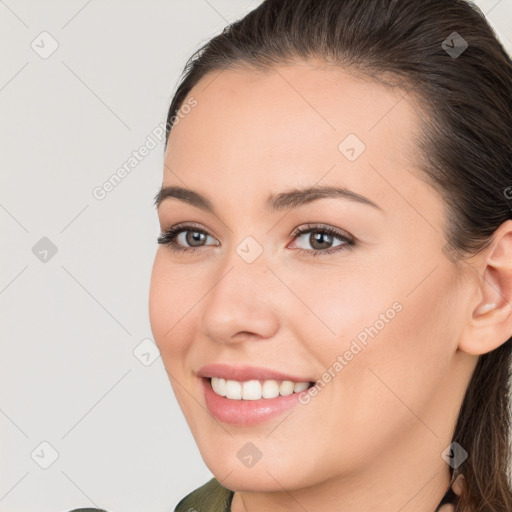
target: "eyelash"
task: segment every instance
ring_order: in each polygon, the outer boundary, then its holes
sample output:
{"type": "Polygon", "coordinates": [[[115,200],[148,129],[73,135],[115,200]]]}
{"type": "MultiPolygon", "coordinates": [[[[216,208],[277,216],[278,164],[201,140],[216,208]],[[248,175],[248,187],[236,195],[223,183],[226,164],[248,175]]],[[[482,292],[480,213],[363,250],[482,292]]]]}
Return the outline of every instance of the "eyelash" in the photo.
{"type": "MultiPolygon", "coordinates": [[[[292,234],[293,240],[297,239],[304,234],[312,232],[317,232],[330,235],[338,239],[345,243],[329,249],[319,250],[309,250],[300,248],[294,249],[300,253],[314,256],[325,255],[352,249],[355,243],[353,239],[348,237],[335,229],[327,226],[308,224],[300,228],[295,229],[292,234]]],[[[167,245],[173,252],[182,253],[192,253],[207,246],[193,247],[183,247],[176,243],[175,238],[182,232],[191,231],[197,233],[201,233],[207,236],[212,236],[206,231],[190,224],[182,224],[170,228],[161,233],[157,239],[157,243],[167,245]]]]}

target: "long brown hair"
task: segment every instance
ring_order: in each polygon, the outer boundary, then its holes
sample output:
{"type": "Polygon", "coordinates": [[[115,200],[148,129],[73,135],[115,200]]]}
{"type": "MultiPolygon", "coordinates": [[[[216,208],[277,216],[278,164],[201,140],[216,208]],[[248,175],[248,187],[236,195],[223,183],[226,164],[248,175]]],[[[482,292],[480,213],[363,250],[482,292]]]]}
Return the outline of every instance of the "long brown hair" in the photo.
{"type": "MultiPolygon", "coordinates": [[[[441,193],[446,207],[446,254],[457,263],[489,246],[496,229],[512,215],[512,168],[512,62],[480,9],[467,0],[265,0],[262,4],[203,45],[188,60],[170,105],[167,120],[166,144],[180,107],[194,85],[207,74],[243,66],[264,70],[276,65],[312,58],[318,58],[411,93],[421,106],[421,137],[417,141],[419,167],[423,178],[441,193]]],[[[512,337],[494,351],[480,356],[461,407],[452,440],[461,445],[470,455],[456,471],[464,476],[465,487],[457,505],[457,511],[470,510],[476,512],[512,512],[512,494],[510,482],[510,397],[512,337]]]]}

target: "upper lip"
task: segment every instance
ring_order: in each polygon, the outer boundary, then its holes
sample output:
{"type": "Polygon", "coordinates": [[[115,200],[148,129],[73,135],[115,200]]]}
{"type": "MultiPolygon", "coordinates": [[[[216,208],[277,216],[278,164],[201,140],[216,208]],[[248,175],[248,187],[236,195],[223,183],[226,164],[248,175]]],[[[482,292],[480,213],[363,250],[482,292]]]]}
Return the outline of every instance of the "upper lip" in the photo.
{"type": "Polygon", "coordinates": [[[243,382],[251,380],[277,380],[282,381],[287,380],[295,382],[314,382],[315,379],[303,378],[266,368],[262,367],[246,366],[232,366],[232,365],[216,363],[217,364],[209,364],[201,367],[197,373],[198,376],[207,378],[212,377],[216,377],[243,382]]]}

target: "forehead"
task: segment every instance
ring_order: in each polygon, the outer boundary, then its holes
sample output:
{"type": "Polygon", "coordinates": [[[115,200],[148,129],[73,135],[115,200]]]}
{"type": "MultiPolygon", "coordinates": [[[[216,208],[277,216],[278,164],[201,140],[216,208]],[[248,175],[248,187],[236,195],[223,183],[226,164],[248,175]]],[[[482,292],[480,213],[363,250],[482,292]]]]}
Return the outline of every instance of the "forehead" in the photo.
{"type": "MultiPolygon", "coordinates": [[[[199,104],[187,116],[189,123],[180,122],[180,126],[195,124],[194,131],[208,121],[214,122],[219,128],[243,124],[246,130],[263,135],[261,128],[286,127],[295,134],[311,134],[312,130],[304,129],[303,124],[307,121],[316,132],[337,131],[341,135],[349,129],[356,131],[362,136],[369,132],[373,135],[389,129],[395,130],[401,127],[409,131],[418,121],[413,100],[403,89],[386,86],[361,74],[357,76],[345,69],[335,66],[311,61],[279,66],[263,71],[247,67],[228,70],[214,71],[204,76],[189,93],[187,99],[196,98],[199,104]],[[304,121],[297,126],[290,124],[297,120],[304,121]]],[[[175,125],[171,134],[181,131],[175,125]]]]}
{"type": "Polygon", "coordinates": [[[424,185],[407,172],[414,169],[416,151],[412,138],[418,133],[419,119],[412,98],[399,88],[392,89],[372,80],[357,77],[343,69],[314,62],[303,62],[274,68],[263,73],[247,68],[211,72],[200,80],[187,96],[196,100],[198,104],[185,114],[171,132],[167,149],[164,182],[178,182],[169,168],[190,182],[207,185],[223,184],[236,191],[237,186],[256,191],[265,183],[267,188],[279,190],[287,186],[312,185],[320,180],[364,192],[378,203],[390,193],[383,189],[380,174],[393,183],[404,184],[408,179],[412,188],[405,193],[417,193],[424,185]]]}

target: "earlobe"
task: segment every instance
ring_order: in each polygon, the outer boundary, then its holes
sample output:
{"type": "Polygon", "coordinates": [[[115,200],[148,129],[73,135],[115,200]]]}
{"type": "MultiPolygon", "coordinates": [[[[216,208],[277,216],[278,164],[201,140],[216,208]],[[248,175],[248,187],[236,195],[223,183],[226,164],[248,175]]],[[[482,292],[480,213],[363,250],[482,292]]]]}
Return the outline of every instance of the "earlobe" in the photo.
{"type": "Polygon", "coordinates": [[[473,271],[480,275],[474,282],[478,288],[474,296],[479,297],[478,303],[471,306],[468,322],[459,343],[460,350],[473,355],[481,355],[492,351],[507,341],[512,335],[512,220],[508,220],[500,226],[493,236],[493,240],[487,249],[478,255],[471,264],[473,271]]]}

